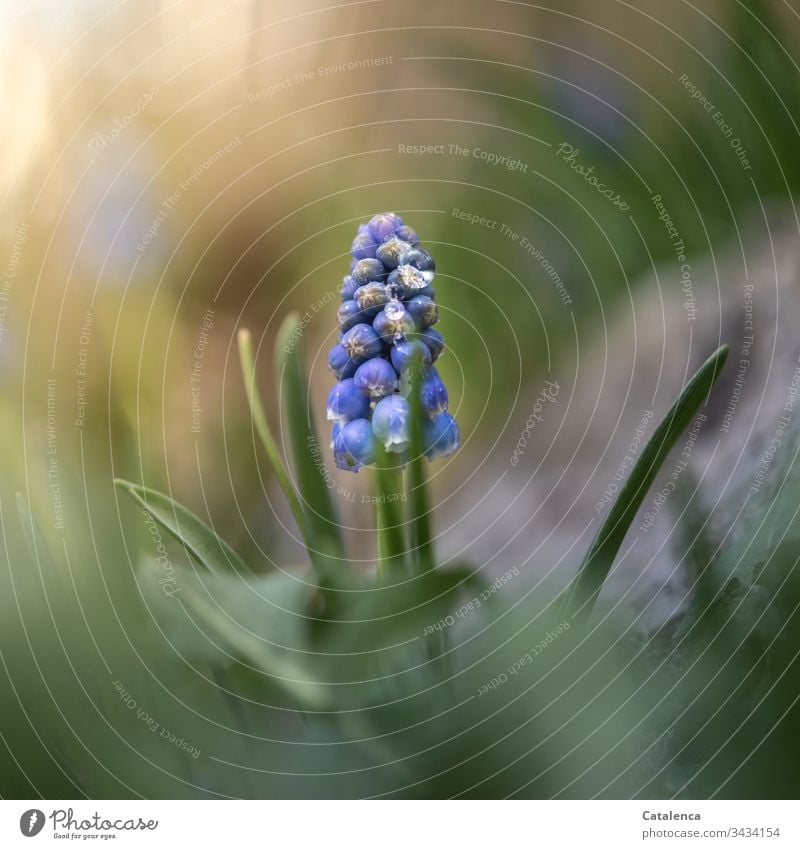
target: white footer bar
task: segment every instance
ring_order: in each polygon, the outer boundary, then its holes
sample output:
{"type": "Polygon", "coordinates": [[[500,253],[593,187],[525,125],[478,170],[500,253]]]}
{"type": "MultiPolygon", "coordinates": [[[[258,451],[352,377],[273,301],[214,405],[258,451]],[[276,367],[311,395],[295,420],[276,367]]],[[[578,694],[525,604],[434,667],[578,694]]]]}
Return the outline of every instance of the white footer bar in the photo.
{"type": "Polygon", "coordinates": [[[433,847],[456,849],[573,848],[653,846],[762,847],[800,847],[800,804],[793,801],[551,801],[321,801],[317,802],[227,801],[5,801],[0,801],[0,847],[80,844],[163,847],[202,846],[245,847],[313,847],[319,849],[427,849],[433,847]]]}

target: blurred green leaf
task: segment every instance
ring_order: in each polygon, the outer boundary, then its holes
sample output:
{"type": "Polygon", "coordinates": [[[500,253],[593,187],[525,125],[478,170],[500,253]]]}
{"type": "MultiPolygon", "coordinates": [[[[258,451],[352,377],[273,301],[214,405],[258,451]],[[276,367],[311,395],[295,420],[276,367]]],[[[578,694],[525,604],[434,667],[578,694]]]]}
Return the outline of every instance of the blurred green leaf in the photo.
{"type": "MultiPolygon", "coordinates": [[[[238,619],[244,609],[258,607],[262,617],[269,618],[269,608],[265,609],[264,598],[259,594],[248,593],[247,603],[236,610],[237,619],[233,619],[217,606],[210,593],[187,585],[186,592],[181,594],[181,602],[200,618],[202,624],[212,629],[219,638],[234,652],[263,672],[270,676],[275,686],[285,691],[296,700],[300,708],[319,709],[329,705],[330,698],[323,686],[311,679],[303,662],[302,650],[298,649],[294,658],[288,657],[285,646],[277,647],[268,640],[244,627],[238,619]]],[[[231,596],[225,597],[229,603],[231,596]]],[[[225,588],[226,592],[230,590],[230,586],[225,588]]]]}
{"type": "Polygon", "coordinates": [[[177,564],[173,566],[174,581],[168,594],[162,593],[157,579],[158,571],[150,564],[143,564],[139,570],[151,607],[164,634],[177,652],[191,661],[206,663],[216,669],[224,669],[240,662],[254,671],[267,675],[275,688],[291,696],[294,704],[309,707],[320,707],[328,699],[323,687],[313,679],[320,676],[314,670],[311,652],[312,627],[315,621],[312,611],[319,606],[318,592],[303,574],[274,573],[266,577],[218,572],[213,574],[194,572],[177,564]]]}
{"type": "Polygon", "coordinates": [[[213,572],[221,568],[244,572],[250,571],[248,567],[226,542],[193,513],[170,497],[151,489],[120,479],[115,479],[114,484],[125,492],[163,528],[182,544],[190,555],[199,563],[213,572]]]}

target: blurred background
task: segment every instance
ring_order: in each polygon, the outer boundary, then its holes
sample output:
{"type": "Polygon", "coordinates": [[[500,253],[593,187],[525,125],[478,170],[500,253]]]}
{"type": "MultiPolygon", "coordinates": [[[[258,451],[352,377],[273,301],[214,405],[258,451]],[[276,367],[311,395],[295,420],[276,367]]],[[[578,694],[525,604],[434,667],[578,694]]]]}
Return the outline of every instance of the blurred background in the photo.
{"type": "MultiPolygon", "coordinates": [[[[653,428],[694,368],[722,341],[734,348],[726,374],[706,407],[680,493],[656,504],[609,581],[606,606],[623,605],[643,634],[683,611],[690,577],[684,514],[702,511],[712,550],[748,534],[741,517],[768,508],[767,483],[779,490],[793,462],[798,246],[800,15],[793,4],[774,0],[667,4],[656,2],[446,2],[202,0],[148,4],[6,0],[0,12],[0,204],[0,441],[2,716],[8,794],[245,795],[275,790],[240,785],[241,773],[211,778],[212,765],[178,747],[135,738],[143,726],[107,684],[109,675],[142,702],[162,700],[158,722],[197,742],[228,720],[197,704],[225,698],[164,634],[138,571],[158,555],[140,511],[118,498],[112,479],[121,477],[165,491],[203,517],[260,575],[305,564],[289,511],[253,433],[236,353],[236,331],[248,326],[257,340],[259,383],[280,442],[291,423],[279,421],[273,353],[276,329],[291,310],[304,315],[302,340],[316,422],[326,434],[324,402],[332,380],[324,359],[336,332],[336,306],[355,228],[376,212],[394,210],[416,229],[437,262],[437,294],[448,351],[440,366],[462,431],[462,450],[430,470],[441,566],[465,563],[491,579],[517,567],[514,597],[568,582],[589,543],[638,427],[653,428]],[[32,548],[17,514],[17,491],[40,526],[32,548]],[[538,420],[531,418],[545,385],[560,387],[538,420]],[[108,782],[93,785],[74,764],[87,763],[108,782]],[[767,481],[751,490],[759,468],[767,481]]],[[[326,443],[322,448],[355,569],[370,572],[375,559],[370,475],[338,472],[326,443]]]]}

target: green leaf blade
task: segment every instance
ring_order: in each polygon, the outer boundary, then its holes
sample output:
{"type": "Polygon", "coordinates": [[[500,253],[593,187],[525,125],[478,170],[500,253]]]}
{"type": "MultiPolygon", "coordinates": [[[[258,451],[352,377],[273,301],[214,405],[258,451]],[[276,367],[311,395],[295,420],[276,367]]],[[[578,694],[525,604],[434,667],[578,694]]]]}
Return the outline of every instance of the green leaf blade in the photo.
{"type": "Polygon", "coordinates": [[[341,528],[321,465],[321,449],[309,400],[308,385],[299,344],[302,331],[297,313],[293,313],[286,318],[278,333],[276,344],[277,384],[282,398],[285,415],[283,419],[287,430],[297,484],[303,507],[308,536],[308,552],[323,586],[330,587],[343,567],[346,557],[341,528]]]}
{"type": "Polygon", "coordinates": [[[249,330],[241,329],[238,335],[238,346],[244,383],[253,422],[273,471],[284,493],[305,543],[308,547],[308,530],[298,494],[292,483],[268,424],[255,377],[255,368],[252,347],[252,338],[249,330]]]}
{"type": "Polygon", "coordinates": [[[723,345],[712,354],[692,377],[656,429],[639,457],[593,541],[565,597],[565,615],[581,624],[586,622],[630,526],[658,472],[677,440],[708,395],[721,371],[729,352],[729,346],[723,345]]]}
{"type": "Polygon", "coordinates": [[[115,479],[114,484],[132,498],[159,525],[184,546],[191,557],[211,572],[223,571],[228,568],[238,572],[247,572],[251,571],[247,565],[226,542],[198,517],[178,502],[158,491],[121,479],[115,479]]]}

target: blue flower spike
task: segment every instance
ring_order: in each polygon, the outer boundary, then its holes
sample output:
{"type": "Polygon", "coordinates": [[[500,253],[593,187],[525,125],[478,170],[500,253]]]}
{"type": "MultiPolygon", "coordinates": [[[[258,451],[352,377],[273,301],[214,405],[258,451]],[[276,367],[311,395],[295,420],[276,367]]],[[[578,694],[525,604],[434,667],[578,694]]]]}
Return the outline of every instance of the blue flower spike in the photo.
{"type": "Polygon", "coordinates": [[[418,233],[394,213],[380,213],[361,225],[352,243],[352,262],[342,287],[342,304],[338,312],[340,339],[327,356],[330,369],[339,380],[328,397],[327,416],[332,423],[332,446],[337,467],[351,472],[375,464],[377,445],[398,457],[397,463],[405,464],[411,441],[410,371],[416,361],[421,369],[420,399],[423,414],[422,435],[425,454],[430,460],[451,455],[459,446],[459,429],[448,410],[448,392],[434,364],[444,350],[444,338],[433,326],[439,319],[433,284],[436,266],[432,255],[421,245],[418,233]]]}

